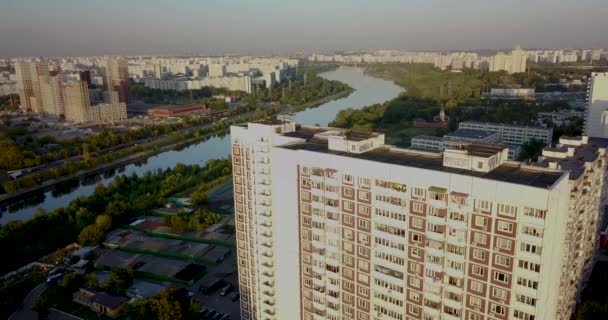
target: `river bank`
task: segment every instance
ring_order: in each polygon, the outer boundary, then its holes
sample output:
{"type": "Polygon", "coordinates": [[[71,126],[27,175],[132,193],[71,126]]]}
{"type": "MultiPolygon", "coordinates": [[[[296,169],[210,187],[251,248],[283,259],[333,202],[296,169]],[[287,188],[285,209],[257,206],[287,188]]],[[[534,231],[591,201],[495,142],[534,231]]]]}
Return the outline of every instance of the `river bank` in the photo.
{"type": "MultiPolygon", "coordinates": [[[[84,175],[84,180],[72,179],[48,188],[30,193],[19,198],[24,200],[4,212],[0,218],[0,224],[15,220],[27,220],[34,216],[38,208],[43,208],[47,212],[60,207],[64,207],[78,197],[91,195],[99,183],[107,185],[118,175],[144,174],[149,171],[154,172],[160,169],[164,170],[172,167],[179,162],[188,165],[197,164],[203,166],[207,160],[228,157],[230,153],[230,135],[212,137],[207,140],[179,146],[177,150],[173,149],[144,157],[109,168],[106,172],[84,175]]],[[[294,118],[298,123],[312,125],[316,124],[325,125],[334,120],[339,111],[345,109],[359,109],[368,105],[387,101],[397,96],[403,89],[392,82],[372,77],[364,74],[362,69],[350,67],[342,67],[319,75],[324,78],[344,82],[354,89],[351,93],[341,92],[331,96],[331,100],[326,102],[318,101],[307,104],[305,110],[299,111],[302,106],[297,109],[287,110],[295,113],[294,118]]]]}

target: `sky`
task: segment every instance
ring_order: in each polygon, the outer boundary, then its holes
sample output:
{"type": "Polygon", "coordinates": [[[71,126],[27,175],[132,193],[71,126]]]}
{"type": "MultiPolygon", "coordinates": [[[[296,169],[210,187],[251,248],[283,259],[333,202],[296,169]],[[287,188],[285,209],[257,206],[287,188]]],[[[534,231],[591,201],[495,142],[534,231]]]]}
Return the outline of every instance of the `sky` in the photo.
{"type": "Polygon", "coordinates": [[[167,54],[282,54],[374,49],[445,50],[504,49],[520,45],[525,48],[557,48],[608,47],[608,2],[602,0],[174,0],[0,0],[0,56],[49,56],[167,54]]]}

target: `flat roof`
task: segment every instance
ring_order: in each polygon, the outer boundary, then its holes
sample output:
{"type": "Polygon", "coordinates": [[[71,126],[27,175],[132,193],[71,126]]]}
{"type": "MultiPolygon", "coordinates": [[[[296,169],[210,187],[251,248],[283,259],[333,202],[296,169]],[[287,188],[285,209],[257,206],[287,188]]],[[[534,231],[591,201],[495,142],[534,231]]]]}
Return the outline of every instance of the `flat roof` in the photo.
{"type": "MultiPolygon", "coordinates": [[[[608,148],[608,139],[600,138],[591,138],[590,136],[588,143],[580,146],[574,147],[575,149],[574,156],[564,159],[548,157],[540,164],[547,166],[550,161],[558,162],[562,170],[570,170],[570,179],[575,180],[584,174],[585,169],[584,164],[587,162],[594,162],[598,157],[598,150],[601,148],[608,148]]],[[[570,139],[576,139],[571,137],[570,137],[570,139]]]]}
{"type": "Polygon", "coordinates": [[[443,137],[434,136],[426,135],[419,135],[411,138],[411,140],[417,139],[424,140],[441,141],[443,141],[443,137]]]}
{"type": "Polygon", "coordinates": [[[376,137],[377,137],[381,134],[374,132],[356,131],[348,130],[345,134],[345,139],[352,141],[361,141],[376,137]]]}
{"type": "Polygon", "coordinates": [[[546,128],[538,126],[533,126],[517,124],[499,123],[484,122],[474,121],[464,121],[459,123],[459,128],[461,124],[474,124],[483,125],[500,126],[504,127],[523,128],[539,130],[543,130],[545,131],[554,130],[551,128],[546,128]]]}
{"type": "MultiPolygon", "coordinates": [[[[305,142],[286,145],[277,147],[297,151],[297,150],[308,151],[377,162],[424,169],[451,173],[488,179],[540,188],[550,188],[554,183],[560,179],[564,172],[551,171],[540,170],[531,168],[523,168],[519,165],[504,163],[496,168],[489,172],[478,172],[456,168],[444,167],[442,154],[423,153],[405,149],[394,149],[386,147],[381,147],[362,153],[357,154],[338,151],[328,149],[327,141],[312,140],[305,142]]],[[[477,148],[473,147],[473,152],[478,152],[482,153],[489,152],[488,147],[477,148]]],[[[504,147],[497,145],[489,149],[504,147]]]]}
{"type": "Polygon", "coordinates": [[[262,119],[251,122],[254,123],[269,125],[280,125],[285,124],[291,122],[291,121],[275,119],[273,118],[264,118],[266,119],[262,119]]]}
{"type": "Polygon", "coordinates": [[[445,137],[452,138],[458,138],[479,139],[483,139],[493,135],[494,135],[498,134],[495,132],[482,130],[470,129],[458,129],[445,135],[445,137]]]}

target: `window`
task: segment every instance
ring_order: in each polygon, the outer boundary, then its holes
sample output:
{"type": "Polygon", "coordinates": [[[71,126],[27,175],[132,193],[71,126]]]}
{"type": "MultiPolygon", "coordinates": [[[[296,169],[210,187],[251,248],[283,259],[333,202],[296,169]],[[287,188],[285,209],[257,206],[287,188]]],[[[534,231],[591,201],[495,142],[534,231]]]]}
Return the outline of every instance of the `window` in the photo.
{"type": "Polygon", "coordinates": [[[359,213],[363,215],[369,216],[370,214],[370,207],[361,205],[359,207],[359,213]]]}
{"type": "Polygon", "coordinates": [[[425,190],[423,188],[415,187],[412,189],[413,195],[414,197],[423,198],[425,197],[425,190]]]}
{"type": "Polygon", "coordinates": [[[523,269],[529,270],[531,271],[540,272],[540,264],[530,262],[523,260],[519,260],[519,267],[523,269]]]}
{"type": "Polygon", "coordinates": [[[408,290],[409,298],[412,300],[417,302],[420,301],[420,294],[414,291],[412,291],[408,290]]]}
{"type": "Polygon", "coordinates": [[[538,255],[541,255],[542,251],[542,248],[539,246],[534,245],[522,242],[520,246],[520,250],[526,252],[538,255]]]}
{"type": "Polygon", "coordinates": [[[371,185],[371,180],[368,178],[361,178],[361,177],[357,180],[359,180],[359,186],[362,187],[369,188],[371,185]]]}
{"type": "Polygon", "coordinates": [[[423,229],[423,220],[419,218],[412,218],[412,227],[421,229],[422,227],[423,229]]]}
{"type": "Polygon", "coordinates": [[[498,237],[495,239],[496,243],[496,247],[500,249],[511,250],[513,241],[511,240],[506,239],[498,237]]]}
{"type": "Polygon", "coordinates": [[[409,284],[414,287],[419,288],[420,286],[420,279],[413,277],[409,277],[409,284]]]}
{"type": "Polygon", "coordinates": [[[522,229],[522,233],[525,234],[537,237],[543,237],[543,233],[542,229],[535,227],[527,226],[523,226],[522,229]]]}
{"type": "Polygon", "coordinates": [[[353,189],[349,188],[343,188],[343,189],[345,196],[350,197],[354,196],[353,195],[353,189]]]}
{"type": "Polygon", "coordinates": [[[481,200],[477,199],[476,201],[475,199],[475,209],[480,210],[486,211],[490,211],[491,209],[491,202],[487,200],[481,200]]]}
{"type": "Polygon", "coordinates": [[[484,268],[476,265],[472,265],[472,274],[482,277],[484,276],[485,272],[484,268]]]}
{"type": "Polygon", "coordinates": [[[516,294],[516,300],[519,302],[532,306],[536,306],[536,299],[531,297],[526,296],[521,294],[516,294]]]}
{"type": "Polygon", "coordinates": [[[537,289],[538,287],[538,282],[520,277],[518,277],[517,282],[517,284],[522,286],[534,289],[537,289]]]}
{"type": "Polygon", "coordinates": [[[485,260],[486,256],[486,252],[482,250],[474,248],[473,251],[473,255],[474,259],[481,260],[485,260]]]}
{"type": "Polygon", "coordinates": [[[411,235],[410,237],[412,241],[413,242],[421,244],[422,240],[422,236],[419,234],[412,232],[409,234],[411,235]]]}
{"type": "Polygon", "coordinates": [[[505,204],[499,204],[498,209],[498,213],[502,215],[513,217],[515,217],[516,216],[517,208],[516,206],[505,204]]]}
{"type": "Polygon", "coordinates": [[[477,232],[475,233],[474,234],[474,241],[475,243],[484,245],[487,244],[487,235],[482,233],[477,232]]]}
{"type": "Polygon", "coordinates": [[[492,297],[503,300],[506,300],[508,296],[508,291],[497,287],[492,287],[492,297]]]}
{"type": "Polygon", "coordinates": [[[474,223],[475,221],[475,226],[479,227],[486,228],[488,224],[488,218],[480,216],[475,216],[474,223]]]}
{"type": "Polygon", "coordinates": [[[513,232],[513,223],[502,221],[498,221],[498,226],[497,226],[499,231],[506,232],[510,233],[513,232]]]}
{"type": "Polygon", "coordinates": [[[353,177],[352,175],[343,175],[343,181],[348,183],[351,184],[354,182],[353,177]]]}
{"type": "Polygon", "coordinates": [[[541,219],[545,219],[546,214],[546,210],[537,209],[526,207],[524,209],[524,215],[527,216],[541,219]]]}
{"type": "Polygon", "coordinates": [[[477,162],[477,168],[479,169],[483,169],[483,167],[484,163],[482,162],[477,162]]]}
{"type": "Polygon", "coordinates": [[[353,211],[353,203],[348,201],[345,201],[343,202],[344,206],[344,210],[351,212],[353,211]]]}
{"type": "Polygon", "coordinates": [[[413,212],[422,213],[424,212],[424,205],[420,203],[416,202],[412,202],[412,210],[413,212]]]}
{"type": "Polygon", "coordinates": [[[471,290],[478,293],[482,293],[483,291],[484,284],[480,282],[474,281],[471,280],[471,290]]]}
{"type": "Polygon", "coordinates": [[[508,283],[509,281],[509,275],[506,274],[502,272],[496,271],[494,271],[494,280],[504,283],[508,283]]]}
{"type": "Polygon", "coordinates": [[[421,258],[421,252],[419,248],[411,248],[411,254],[412,256],[417,258],[421,258]]]}
{"type": "Polygon", "coordinates": [[[477,308],[481,308],[482,304],[482,300],[479,298],[473,296],[469,296],[469,302],[472,307],[477,308]]]}
{"type": "Polygon", "coordinates": [[[360,191],[362,190],[358,191],[358,197],[362,200],[366,201],[370,200],[370,192],[366,191],[360,191]]]}
{"type": "Polygon", "coordinates": [[[497,255],[495,257],[495,264],[505,267],[509,267],[512,265],[511,258],[505,256],[497,255]]]}
{"type": "Polygon", "coordinates": [[[358,219],[358,227],[362,229],[370,229],[370,221],[368,220],[362,219],[358,219]]]}
{"type": "Polygon", "coordinates": [[[506,308],[502,306],[494,304],[492,304],[491,307],[491,311],[496,314],[501,315],[505,315],[506,311],[506,308]]]}
{"type": "Polygon", "coordinates": [[[408,310],[410,314],[417,315],[419,314],[419,308],[416,307],[412,305],[408,305],[408,310]]]}
{"type": "Polygon", "coordinates": [[[514,310],[514,318],[521,320],[535,320],[535,316],[534,315],[530,315],[521,311],[517,310],[514,310]]]}

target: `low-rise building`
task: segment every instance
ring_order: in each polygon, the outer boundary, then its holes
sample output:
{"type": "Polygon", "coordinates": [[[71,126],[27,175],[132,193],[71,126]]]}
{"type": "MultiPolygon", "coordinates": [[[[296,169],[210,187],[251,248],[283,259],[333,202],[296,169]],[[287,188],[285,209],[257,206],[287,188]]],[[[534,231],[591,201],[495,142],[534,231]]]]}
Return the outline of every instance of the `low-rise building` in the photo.
{"type": "Polygon", "coordinates": [[[531,88],[492,88],[490,91],[490,98],[495,99],[533,99],[535,96],[535,89],[531,88]]]}
{"type": "Polygon", "coordinates": [[[73,301],[88,307],[94,312],[112,318],[116,318],[122,315],[126,310],[129,299],[125,297],[112,295],[102,291],[96,291],[86,288],[82,288],[73,294],[73,301]]]}
{"type": "Polygon", "coordinates": [[[553,138],[553,132],[552,128],[547,128],[531,126],[517,125],[494,123],[487,123],[471,121],[459,122],[459,129],[471,129],[498,132],[500,137],[500,142],[504,144],[512,144],[521,145],[533,139],[539,140],[543,142],[547,145],[551,145],[553,138]]]}

